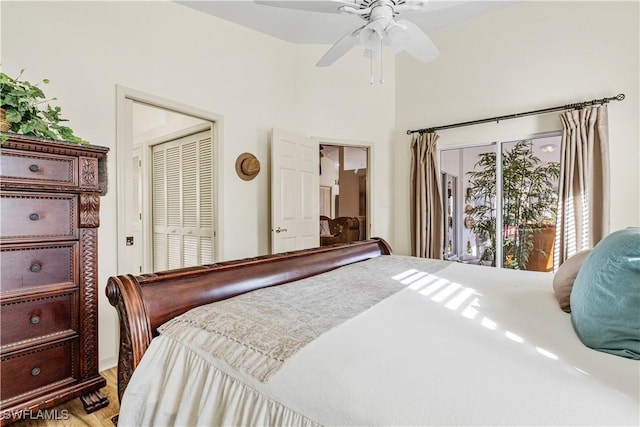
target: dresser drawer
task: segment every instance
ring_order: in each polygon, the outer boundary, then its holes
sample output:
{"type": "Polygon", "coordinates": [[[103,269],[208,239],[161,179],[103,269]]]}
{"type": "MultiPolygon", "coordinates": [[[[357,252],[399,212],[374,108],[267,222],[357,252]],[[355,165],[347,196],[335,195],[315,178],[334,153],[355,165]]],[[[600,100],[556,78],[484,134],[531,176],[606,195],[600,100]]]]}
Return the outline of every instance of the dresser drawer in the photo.
{"type": "Polygon", "coordinates": [[[60,155],[28,152],[10,149],[3,149],[0,158],[0,178],[5,182],[11,182],[35,184],[47,184],[59,186],[78,186],[78,158],[60,155]]]}
{"type": "Polygon", "coordinates": [[[14,353],[2,357],[1,381],[2,385],[0,398],[3,402],[25,393],[66,380],[71,381],[77,374],[74,370],[77,365],[77,338],[45,346],[41,346],[18,353],[14,353]]]}
{"type": "Polygon", "coordinates": [[[71,194],[22,193],[4,192],[1,195],[1,213],[2,217],[0,235],[3,240],[46,240],[73,239],[77,238],[76,222],[78,217],[76,196],[71,194]]]}
{"type": "Polygon", "coordinates": [[[0,249],[0,292],[20,291],[34,287],[61,284],[77,284],[76,257],[78,244],[74,242],[59,244],[9,245],[3,245],[0,249]]]}
{"type": "Polygon", "coordinates": [[[50,339],[54,334],[71,333],[78,330],[77,308],[77,292],[70,292],[65,294],[42,297],[35,297],[19,301],[3,302],[0,308],[2,320],[0,327],[0,344],[3,350],[21,344],[25,345],[30,341],[49,336],[50,339]]]}

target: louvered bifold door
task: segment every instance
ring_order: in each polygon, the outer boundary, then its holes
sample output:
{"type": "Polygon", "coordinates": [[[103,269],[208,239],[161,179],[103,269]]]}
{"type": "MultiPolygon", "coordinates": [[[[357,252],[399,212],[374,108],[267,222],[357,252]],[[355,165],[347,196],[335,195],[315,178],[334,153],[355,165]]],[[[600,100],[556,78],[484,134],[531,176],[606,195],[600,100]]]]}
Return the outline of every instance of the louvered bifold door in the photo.
{"type": "Polygon", "coordinates": [[[152,148],[153,168],[152,177],[153,235],[153,249],[154,271],[157,271],[213,263],[214,258],[213,243],[214,230],[213,181],[213,148],[210,132],[206,131],[157,145],[152,148]]]}

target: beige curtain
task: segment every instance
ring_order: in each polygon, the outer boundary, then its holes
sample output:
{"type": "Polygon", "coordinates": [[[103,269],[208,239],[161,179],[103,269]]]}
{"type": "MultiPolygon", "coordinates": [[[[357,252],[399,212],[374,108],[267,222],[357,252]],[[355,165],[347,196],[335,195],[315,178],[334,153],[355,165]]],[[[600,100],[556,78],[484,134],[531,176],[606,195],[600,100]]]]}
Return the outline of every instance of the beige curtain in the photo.
{"type": "Polygon", "coordinates": [[[600,106],[565,112],[561,114],[563,129],[561,148],[557,234],[559,265],[571,256],[582,249],[591,248],[609,232],[609,168],[607,104],[600,106]]]}
{"type": "Polygon", "coordinates": [[[436,145],[438,135],[434,133],[420,133],[413,136],[411,144],[411,235],[412,256],[441,259],[443,246],[443,217],[440,184],[440,175],[438,167],[436,145]]]}

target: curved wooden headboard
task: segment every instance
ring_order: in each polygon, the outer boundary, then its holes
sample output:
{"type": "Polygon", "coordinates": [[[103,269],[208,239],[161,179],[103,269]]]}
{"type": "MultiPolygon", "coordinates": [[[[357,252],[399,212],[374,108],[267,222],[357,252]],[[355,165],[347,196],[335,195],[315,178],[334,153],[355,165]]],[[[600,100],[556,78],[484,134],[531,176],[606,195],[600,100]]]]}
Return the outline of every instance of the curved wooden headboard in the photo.
{"type": "Polygon", "coordinates": [[[383,255],[391,255],[391,249],[387,242],[379,238],[369,240],[239,260],[137,276],[125,275],[111,277],[108,281],[106,293],[110,303],[118,311],[120,327],[120,339],[118,369],[118,394],[121,399],[130,378],[156,333],[158,327],[169,320],[195,307],[228,298],[257,289],[282,284],[312,276],[346,265],[383,255]]]}

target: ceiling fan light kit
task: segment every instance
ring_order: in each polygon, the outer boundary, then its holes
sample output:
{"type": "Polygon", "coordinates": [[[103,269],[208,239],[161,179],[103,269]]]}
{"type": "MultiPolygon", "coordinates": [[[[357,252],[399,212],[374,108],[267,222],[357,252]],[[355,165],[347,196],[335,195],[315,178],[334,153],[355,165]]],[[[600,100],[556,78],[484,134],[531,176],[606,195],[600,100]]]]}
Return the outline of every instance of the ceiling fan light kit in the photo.
{"type": "MultiPolygon", "coordinates": [[[[272,6],[320,12],[355,14],[367,22],[363,25],[358,27],[344,35],[329,49],[316,65],[320,67],[329,66],[359,43],[364,49],[365,56],[371,59],[381,60],[383,46],[388,46],[396,53],[404,51],[422,62],[428,62],[436,58],[439,54],[438,49],[424,32],[416,24],[403,19],[395,22],[394,18],[403,12],[422,12],[427,4],[427,0],[328,0],[326,1],[256,1],[256,3],[272,6]]],[[[373,83],[373,76],[369,82],[373,83]]],[[[373,67],[371,63],[371,72],[373,67]]]]}

